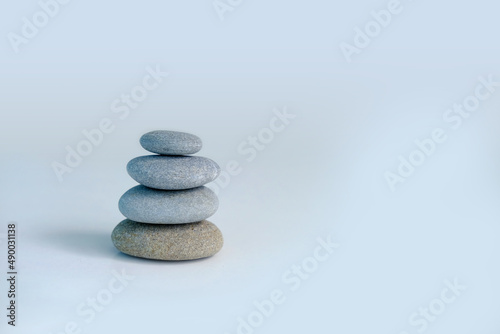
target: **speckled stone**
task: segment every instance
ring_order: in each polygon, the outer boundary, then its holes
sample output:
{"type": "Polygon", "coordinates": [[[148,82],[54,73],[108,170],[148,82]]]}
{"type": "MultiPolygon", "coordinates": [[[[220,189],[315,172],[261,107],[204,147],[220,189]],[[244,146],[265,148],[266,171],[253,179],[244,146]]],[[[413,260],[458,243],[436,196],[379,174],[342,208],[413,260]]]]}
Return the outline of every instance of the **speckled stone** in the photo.
{"type": "Polygon", "coordinates": [[[143,148],[153,153],[165,155],[183,155],[194,154],[200,151],[202,147],[202,142],[200,138],[194,135],[188,133],[162,130],[157,130],[144,134],[140,139],[140,143],[143,148]]]}
{"type": "Polygon", "coordinates": [[[213,181],[219,176],[221,170],[217,163],[207,158],[195,156],[173,156],[149,155],[135,158],[130,161],[127,165],[127,170],[130,176],[139,183],[148,187],[156,189],[171,190],[176,190],[189,189],[201,186],[213,181]]]}
{"type": "Polygon", "coordinates": [[[188,224],[174,225],[153,225],[140,223],[125,219],[116,226],[112,233],[112,240],[116,248],[123,253],[133,256],[143,258],[161,260],[171,260],[175,261],[184,260],[191,260],[203,258],[211,256],[219,252],[223,245],[223,237],[221,232],[215,225],[210,222],[205,220],[198,222],[188,224]]]}
{"type": "Polygon", "coordinates": [[[138,222],[154,224],[180,224],[196,222],[203,220],[211,216],[217,211],[219,203],[216,195],[213,191],[206,187],[202,187],[186,190],[171,191],[151,189],[141,185],[139,185],[128,190],[119,200],[119,209],[124,216],[134,221],[138,222]]]}

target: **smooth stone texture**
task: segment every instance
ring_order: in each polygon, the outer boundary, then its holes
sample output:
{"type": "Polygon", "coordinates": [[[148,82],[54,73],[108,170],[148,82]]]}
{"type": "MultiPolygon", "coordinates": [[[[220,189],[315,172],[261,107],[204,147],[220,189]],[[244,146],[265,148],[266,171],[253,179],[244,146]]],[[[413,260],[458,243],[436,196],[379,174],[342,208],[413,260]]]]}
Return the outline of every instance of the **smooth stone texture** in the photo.
{"type": "Polygon", "coordinates": [[[119,200],[119,210],[123,215],[131,220],[138,222],[154,224],[182,224],[196,222],[203,220],[211,216],[217,211],[219,203],[217,196],[213,191],[206,187],[200,187],[187,190],[169,191],[152,189],[139,185],[128,190],[119,200]]]}
{"type": "Polygon", "coordinates": [[[140,223],[125,219],[116,226],[112,233],[112,240],[116,248],[123,253],[133,256],[143,258],[161,260],[191,260],[203,258],[211,256],[219,252],[223,245],[223,237],[221,231],[213,224],[206,220],[190,224],[172,225],[153,225],[140,223]]]}
{"type": "Polygon", "coordinates": [[[183,155],[194,154],[200,151],[202,147],[202,142],[200,138],[194,135],[188,133],[162,130],[155,130],[157,131],[152,131],[145,134],[140,138],[140,143],[143,148],[153,153],[168,155],[183,155]]]}
{"type": "Polygon", "coordinates": [[[127,165],[128,174],[139,183],[148,187],[156,189],[169,190],[176,190],[189,189],[202,186],[216,179],[219,175],[221,170],[217,163],[207,158],[195,156],[173,156],[150,155],[133,158],[127,165]]]}

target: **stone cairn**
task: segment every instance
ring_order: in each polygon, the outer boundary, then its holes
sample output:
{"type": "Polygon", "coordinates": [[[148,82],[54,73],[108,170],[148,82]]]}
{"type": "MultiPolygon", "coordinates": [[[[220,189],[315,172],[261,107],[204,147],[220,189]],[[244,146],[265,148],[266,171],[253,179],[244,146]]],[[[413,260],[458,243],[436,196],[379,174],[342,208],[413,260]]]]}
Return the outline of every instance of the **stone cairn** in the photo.
{"type": "Polygon", "coordinates": [[[136,257],[159,260],[190,260],[208,257],[217,253],[223,247],[223,235],[217,227],[206,219],[216,213],[219,204],[217,195],[204,185],[215,180],[219,176],[221,169],[215,162],[207,158],[191,155],[200,151],[202,147],[201,139],[191,134],[180,132],[160,130],[144,134],[140,139],[141,146],[148,151],[156,154],[134,158],[127,165],[128,174],[140,184],[128,190],[119,200],[119,209],[126,218],[116,226],[112,233],[112,240],[116,248],[123,253],[136,257]]]}

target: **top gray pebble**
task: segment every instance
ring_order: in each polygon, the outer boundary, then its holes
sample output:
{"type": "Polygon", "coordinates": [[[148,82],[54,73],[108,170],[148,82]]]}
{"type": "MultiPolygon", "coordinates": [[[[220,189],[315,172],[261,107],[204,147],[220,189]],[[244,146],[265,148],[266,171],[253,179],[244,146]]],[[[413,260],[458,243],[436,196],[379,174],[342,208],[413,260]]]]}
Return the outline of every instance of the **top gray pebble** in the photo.
{"type": "Polygon", "coordinates": [[[165,155],[185,155],[194,154],[200,151],[202,147],[202,142],[200,138],[194,135],[188,133],[163,130],[155,130],[157,131],[152,131],[145,134],[140,138],[140,143],[143,148],[150,152],[165,155]]]}

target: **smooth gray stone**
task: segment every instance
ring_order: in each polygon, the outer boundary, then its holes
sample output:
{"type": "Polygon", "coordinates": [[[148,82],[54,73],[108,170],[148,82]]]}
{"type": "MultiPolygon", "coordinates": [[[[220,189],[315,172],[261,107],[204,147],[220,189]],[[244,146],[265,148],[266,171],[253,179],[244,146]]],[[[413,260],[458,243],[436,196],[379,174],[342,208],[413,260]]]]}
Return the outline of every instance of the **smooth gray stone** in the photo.
{"type": "Polygon", "coordinates": [[[217,196],[213,191],[206,187],[201,187],[185,190],[169,191],[152,189],[139,185],[128,190],[119,200],[119,210],[123,215],[131,220],[138,222],[154,224],[180,224],[196,222],[203,220],[213,215],[217,211],[219,203],[217,196]]]}
{"type": "Polygon", "coordinates": [[[202,147],[202,142],[200,138],[194,135],[188,133],[162,130],[155,130],[157,131],[152,131],[145,134],[140,138],[140,143],[143,148],[153,153],[165,155],[183,155],[194,154],[200,151],[202,147]]]}
{"type": "Polygon", "coordinates": [[[207,158],[195,156],[173,156],[150,155],[133,158],[127,165],[128,174],[139,183],[148,187],[156,189],[171,190],[176,190],[189,189],[201,186],[213,181],[219,176],[221,170],[217,163],[207,158]]]}
{"type": "Polygon", "coordinates": [[[223,245],[223,237],[221,231],[213,224],[206,220],[189,224],[173,225],[153,225],[140,223],[125,219],[116,226],[112,233],[112,239],[113,243],[118,250],[129,255],[142,258],[161,260],[171,260],[175,261],[186,260],[191,260],[209,257],[219,252],[223,245]]]}

